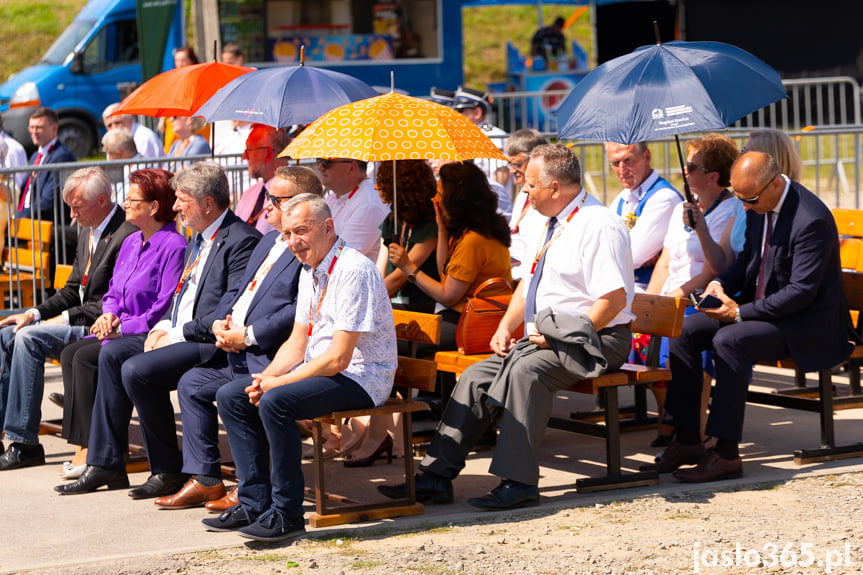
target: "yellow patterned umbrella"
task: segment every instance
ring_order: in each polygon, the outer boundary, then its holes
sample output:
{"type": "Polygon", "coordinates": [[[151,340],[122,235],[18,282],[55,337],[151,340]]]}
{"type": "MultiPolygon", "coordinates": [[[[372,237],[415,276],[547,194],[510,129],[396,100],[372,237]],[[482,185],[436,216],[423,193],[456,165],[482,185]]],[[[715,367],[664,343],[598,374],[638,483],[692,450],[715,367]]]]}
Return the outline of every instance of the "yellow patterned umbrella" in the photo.
{"type": "Polygon", "coordinates": [[[407,159],[436,159],[460,161],[477,158],[508,160],[481,129],[455,110],[429,101],[393,93],[389,93],[348,104],[332,110],[308,126],[279,156],[295,158],[349,158],[364,161],[383,161],[407,159]]]}

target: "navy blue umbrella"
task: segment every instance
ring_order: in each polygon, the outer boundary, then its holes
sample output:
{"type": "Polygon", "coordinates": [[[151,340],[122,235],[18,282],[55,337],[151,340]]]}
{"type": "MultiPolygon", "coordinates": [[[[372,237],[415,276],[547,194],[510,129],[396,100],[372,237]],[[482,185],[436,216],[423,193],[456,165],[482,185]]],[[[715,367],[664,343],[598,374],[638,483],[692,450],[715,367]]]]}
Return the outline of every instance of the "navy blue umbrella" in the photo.
{"type": "MultiPolygon", "coordinates": [[[[778,73],[764,62],[740,48],[719,42],[673,42],[641,47],[631,53],[611,60],[598,67],[582,79],[561,104],[557,112],[559,136],[564,139],[579,139],[629,144],[692,132],[722,129],[746,115],[787,96],[778,73]]],[[[684,172],[685,193],[688,200],[692,200],[684,172]]],[[[677,145],[683,172],[683,157],[678,138],[677,145]]]]}
{"type": "Polygon", "coordinates": [[[203,117],[209,122],[224,120],[246,121],[263,124],[278,128],[311,123],[330,110],[349,103],[379,95],[377,91],[364,82],[351,76],[325,69],[300,65],[265,68],[244,74],[247,78],[242,82],[231,81],[214,94],[195,114],[203,117]]]}
{"type": "Polygon", "coordinates": [[[581,80],[561,104],[557,114],[560,138],[605,141],[629,144],[690,132],[722,129],[746,115],[787,96],[778,73],[764,62],[740,48],[719,42],[693,42],[673,41],[668,43],[642,47],[629,54],[611,60],[598,67],[581,80]]]}

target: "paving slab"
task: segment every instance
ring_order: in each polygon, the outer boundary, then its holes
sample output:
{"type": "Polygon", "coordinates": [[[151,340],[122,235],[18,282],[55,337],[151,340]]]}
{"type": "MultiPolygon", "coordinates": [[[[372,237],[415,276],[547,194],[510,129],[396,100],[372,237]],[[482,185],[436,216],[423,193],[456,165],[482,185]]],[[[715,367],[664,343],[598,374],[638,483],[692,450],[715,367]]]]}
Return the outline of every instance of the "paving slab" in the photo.
{"type": "MultiPolygon", "coordinates": [[[[46,466],[0,472],[0,573],[38,572],[44,568],[147,555],[174,553],[244,545],[245,540],[232,533],[205,532],[199,521],[208,515],[203,508],[171,511],[157,509],[150,500],[131,500],[124,489],[61,497],[52,488],[63,481],[57,476],[61,463],[70,459],[74,449],[56,436],[42,436],[47,458],[46,466]]],[[[743,451],[744,475],[743,479],[688,486],[664,475],[659,485],[589,494],[576,493],[576,479],[603,474],[605,451],[602,439],[549,429],[540,452],[542,505],[550,509],[586,506],[658,494],[671,497],[685,492],[753,487],[810,475],[863,471],[863,457],[803,465],[794,465],[793,450],[819,446],[819,423],[818,414],[757,405],[747,405],[743,451]]],[[[413,529],[450,522],[466,523],[488,519],[488,515],[467,505],[466,500],[494,488],[498,480],[487,473],[491,451],[472,453],[461,476],[454,483],[456,501],[451,505],[426,506],[424,515],[321,529],[308,528],[311,535],[354,529],[359,537],[364,530],[413,529]]],[[[375,487],[384,482],[400,482],[401,460],[347,471],[338,459],[326,462],[328,485],[334,492],[357,497],[378,497],[375,487]]],[[[622,434],[623,470],[634,471],[640,463],[651,461],[657,449],[649,447],[656,430],[648,429],[622,434]]],[[[836,438],[841,445],[863,439],[863,408],[836,412],[836,438]]],[[[594,397],[575,394],[560,394],[555,403],[555,416],[592,408],[594,397]]],[[[771,389],[793,384],[790,371],[759,368],[753,386],[771,389]]],[[[45,392],[62,391],[58,368],[50,368],[45,392]]],[[[60,411],[45,399],[43,407],[45,418],[59,417],[60,411]]],[[[130,475],[132,485],[142,484],[149,474],[145,472],[130,475]]],[[[848,383],[842,374],[834,379],[840,389],[848,383]]],[[[312,471],[310,462],[304,466],[309,485],[312,471]]],[[[506,517],[517,517],[519,511],[512,511],[506,517]]]]}

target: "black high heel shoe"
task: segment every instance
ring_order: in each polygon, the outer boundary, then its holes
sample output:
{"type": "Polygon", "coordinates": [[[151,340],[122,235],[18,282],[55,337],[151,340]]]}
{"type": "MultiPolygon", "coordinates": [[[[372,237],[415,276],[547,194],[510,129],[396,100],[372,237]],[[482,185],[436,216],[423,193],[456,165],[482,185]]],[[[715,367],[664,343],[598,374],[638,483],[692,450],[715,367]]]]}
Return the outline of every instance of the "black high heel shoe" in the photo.
{"type": "Polygon", "coordinates": [[[366,458],[345,460],[343,463],[344,466],[349,468],[370,466],[386,452],[387,458],[387,464],[391,464],[392,462],[393,440],[388,434],[378,448],[372,455],[366,458]]]}

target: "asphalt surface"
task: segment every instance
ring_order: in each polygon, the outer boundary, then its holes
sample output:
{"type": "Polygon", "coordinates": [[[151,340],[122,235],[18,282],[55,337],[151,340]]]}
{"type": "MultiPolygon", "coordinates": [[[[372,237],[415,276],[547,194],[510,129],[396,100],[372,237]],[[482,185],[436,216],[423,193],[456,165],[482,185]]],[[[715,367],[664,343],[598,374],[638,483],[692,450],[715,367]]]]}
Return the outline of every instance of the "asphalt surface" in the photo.
{"type": "MultiPolygon", "coordinates": [[[[102,491],[84,495],[59,496],[52,487],[63,482],[58,476],[61,463],[70,459],[74,449],[56,436],[42,435],[48,463],[44,466],[0,472],[0,573],[36,573],[45,568],[146,555],[191,551],[243,545],[245,540],[232,533],[207,533],[199,522],[209,514],[202,508],[170,511],[157,509],[150,500],[131,500],[126,490],[102,491]]],[[[803,465],[793,464],[794,449],[819,447],[818,414],[749,404],[747,411],[743,445],[744,471],[743,479],[712,483],[719,489],[778,483],[805,475],[863,471],[863,457],[803,465]]],[[[689,490],[705,490],[705,485],[688,486],[664,475],[659,485],[589,494],[577,494],[574,483],[579,478],[603,474],[605,455],[604,440],[549,429],[540,453],[542,505],[552,508],[588,506],[650,494],[671,494],[689,490]]],[[[310,536],[335,530],[360,530],[389,525],[418,529],[455,520],[463,522],[484,514],[467,505],[466,500],[494,488],[498,480],[487,473],[491,450],[472,453],[462,474],[454,483],[456,501],[451,505],[426,506],[424,515],[315,530],[309,527],[310,536]]],[[[368,499],[377,497],[376,484],[401,482],[401,460],[389,465],[382,461],[369,468],[346,470],[338,459],[326,463],[328,485],[333,492],[368,499]]],[[[634,471],[640,463],[651,461],[657,449],[649,446],[656,430],[647,429],[624,434],[622,445],[624,471],[634,471]]],[[[854,443],[863,438],[863,408],[837,412],[836,434],[838,444],[854,443]]],[[[759,369],[753,386],[771,390],[792,384],[789,371],[759,369]]],[[[555,403],[556,416],[593,407],[593,397],[562,394],[555,403]]],[[[46,400],[49,392],[63,390],[58,368],[51,367],[48,372],[43,409],[44,418],[60,417],[59,409],[46,400]]],[[[130,475],[132,486],[143,483],[148,475],[147,471],[130,475]]],[[[833,378],[839,389],[844,388],[847,378],[842,375],[833,378]]],[[[312,471],[310,462],[305,467],[307,484],[311,484],[312,471]]]]}

